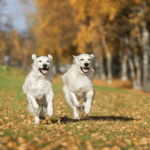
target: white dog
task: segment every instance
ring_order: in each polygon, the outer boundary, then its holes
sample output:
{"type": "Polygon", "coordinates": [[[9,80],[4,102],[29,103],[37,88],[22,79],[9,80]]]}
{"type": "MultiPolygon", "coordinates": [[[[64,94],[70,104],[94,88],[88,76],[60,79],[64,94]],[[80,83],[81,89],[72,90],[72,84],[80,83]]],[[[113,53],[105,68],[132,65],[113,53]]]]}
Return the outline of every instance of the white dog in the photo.
{"type": "Polygon", "coordinates": [[[74,119],[80,119],[79,117],[78,108],[82,109],[82,110],[84,109],[85,114],[89,114],[91,109],[91,105],[94,97],[94,91],[92,82],[94,74],[94,70],[92,68],[92,60],[94,57],[94,55],[92,54],[90,55],[86,54],[82,54],[78,56],[73,56],[74,58],[74,63],[72,66],[62,77],[64,84],[63,90],[65,95],[66,100],[69,106],[73,109],[74,113],[74,119]],[[79,101],[78,100],[82,98],[84,98],[84,100],[83,105],[79,103],[79,101]]]}
{"type": "Polygon", "coordinates": [[[47,114],[48,114],[50,118],[53,114],[53,103],[54,95],[52,85],[53,72],[52,71],[53,66],[52,57],[51,55],[48,55],[48,57],[44,56],[38,57],[38,59],[34,53],[32,56],[33,61],[32,68],[31,72],[29,73],[25,80],[25,82],[23,86],[23,91],[26,95],[29,103],[28,108],[30,112],[34,115],[35,119],[35,124],[40,122],[40,119],[44,119],[45,117],[45,112],[47,109],[47,114]]]}

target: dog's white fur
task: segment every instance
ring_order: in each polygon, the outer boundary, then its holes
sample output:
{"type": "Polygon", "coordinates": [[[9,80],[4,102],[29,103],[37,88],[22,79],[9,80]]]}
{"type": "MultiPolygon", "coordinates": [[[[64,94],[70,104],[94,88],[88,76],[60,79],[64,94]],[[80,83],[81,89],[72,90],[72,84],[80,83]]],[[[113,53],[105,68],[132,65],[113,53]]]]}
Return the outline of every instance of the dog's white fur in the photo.
{"type": "Polygon", "coordinates": [[[66,100],[69,106],[73,109],[74,115],[74,119],[80,119],[79,117],[78,108],[79,108],[83,110],[84,109],[85,114],[89,114],[91,109],[91,105],[94,97],[94,91],[92,82],[94,74],[94,71],[92,67],[92,60],[94,57],[94,55],[92,54],[90,55],[86,54],[82,54],[78,56],[73,56],[74,58],[74,63],[71,67],[62,77],[64,84],[63,91],[65,95],[66,100]],[[82,71],[84,70],[80,69],[85,67],[84,63],[88,63],[89,65],[88,64],[89,71],[85,73],[82,71]],[[84,100],[83,105],[79,103],[79,101],[78,100],[82,98],[84,98],[84,100]]]}
{"type": "Polygon", "coordinates": [[[53,71],[52,73],[53,64],[52,57],[51,55],[38,57],[34,54],[32,56],[33,61],[32,68],[31,72],[28,74],[25,80],[25,82],[23,86],[23,91],[26,95],[29,103],[28,108],[30,112],[34,115],[35,119],[35,124],[40,122],[40,119],[44,119],[45,117],[45,112],[47,109],[47,114],[48,114],[50,118],[53,114],[53,103],[54,95],[52,85],[53,71]],[[43,68],[43,64],[47,64],[46,70],[47,69],[48,71],[46,75],[45,73],[43,74],[40,70],[38,70],[43,68]]]}

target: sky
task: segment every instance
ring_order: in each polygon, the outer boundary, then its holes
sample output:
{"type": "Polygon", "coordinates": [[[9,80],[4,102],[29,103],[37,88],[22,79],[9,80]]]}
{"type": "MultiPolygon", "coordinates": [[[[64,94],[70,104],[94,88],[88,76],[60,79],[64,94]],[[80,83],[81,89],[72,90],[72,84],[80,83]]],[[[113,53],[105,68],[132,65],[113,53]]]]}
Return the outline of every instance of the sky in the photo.
{"type": "MultiPolygon", "coordinates": [[[[12,25],[14,25],[12,26],[20,32],[20,33],[27,30],[28,28],[28,23],[24,14],[30,11],[31,12],[29,13],[34,12],[34,8],[32,3],[30,2],[33,0],[4,0],[6,4],[5,6],[1,8],[1,11],[3,15],[2,16],[0,19],[3,25],[4,24],[7,22],[8,22],[12,25]],[[25,2],[22,5],[21,1],[25,2]]],[[[4,29],[6,27],[5,25],[4,29]]]]}

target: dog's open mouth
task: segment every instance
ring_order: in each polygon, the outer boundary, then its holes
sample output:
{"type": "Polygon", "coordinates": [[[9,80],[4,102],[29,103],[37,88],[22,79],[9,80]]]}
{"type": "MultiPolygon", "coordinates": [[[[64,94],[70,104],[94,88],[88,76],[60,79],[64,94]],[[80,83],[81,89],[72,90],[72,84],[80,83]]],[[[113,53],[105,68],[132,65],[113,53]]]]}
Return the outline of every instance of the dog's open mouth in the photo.
{"type": "Polygon", "coordinates": [[[45,75],[48,73],[49,69],[43,68],[45,69],[39,69],[42,74],[45,75]]]}
{"type": "Polygon", "coordinates": [[[83,68],[81,67],[82,72],[84,73],[88,73],[89,69],[90,68],[85,67],[87,68],[83,68]]]}

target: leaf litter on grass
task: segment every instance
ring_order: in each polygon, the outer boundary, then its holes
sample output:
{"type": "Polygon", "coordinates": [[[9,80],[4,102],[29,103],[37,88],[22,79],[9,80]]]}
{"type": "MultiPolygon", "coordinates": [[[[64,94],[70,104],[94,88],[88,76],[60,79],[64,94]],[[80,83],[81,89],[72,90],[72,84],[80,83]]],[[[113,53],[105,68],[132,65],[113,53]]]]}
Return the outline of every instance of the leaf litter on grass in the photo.
{"type": "MultiPolygon", "coordinates": [[[[19,88],[22,88],[23,81],[19,83],[21,85],[14,88],[15,84],[10,85],[10,89],[4,88],[0,88],[0,95],[1,99],[0,104],[0,149],[11,149],[24,150],[28,149],[37,150],[45,149],[50,150],[60,149],[64,150],[69,149],[73,150],[82,149],[95,150],[99,149],[106,150],[118,150],[127,149],[131,150],[142,149],[150,149],[150,129],[149,125],[150,121],[150,111],[149,107],[150,103],[150,98],[146,96],[141,96],[127,92],[107,88],[101,90],[102,87],[95,87],[96,95],[93,102],[92,106],[92,110],[89,116],[87,116],[82,112],[80,110],[80,114],[81,120],[79,121],[73,120],[73,113],[65,101],[65,99],[61,89],[62,84],[59,76],[53,81],[54,89],[58,92],[55,94],[54,105],[54,116],[50,119],[46,114],[46,119],[41,120],[40,124],[34,125],[34,117],[28,112],[27,107],[28,104],[26,98],[19,88]]],[[[16,75],[18,70],[12,72],[16,75]]],[[[21,75],[25,77],[24,73],[21,75]]],[[[7,88],[7,82],[5,86],[7,88]]],[[[11,77],[13,80],[13,75],[11,77]]],[[[17,80],[15,76],[15,80],[17,80]]]]}

